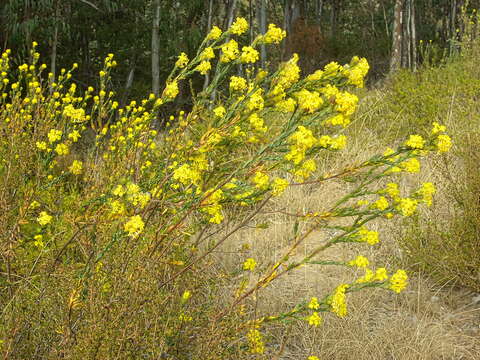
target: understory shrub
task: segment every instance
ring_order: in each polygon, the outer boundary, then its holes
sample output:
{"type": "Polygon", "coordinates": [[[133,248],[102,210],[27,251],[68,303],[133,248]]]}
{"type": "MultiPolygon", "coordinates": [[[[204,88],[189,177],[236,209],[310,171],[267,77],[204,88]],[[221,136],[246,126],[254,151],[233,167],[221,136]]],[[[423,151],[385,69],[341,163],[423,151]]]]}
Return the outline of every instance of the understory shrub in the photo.
{"type": "Polygon", "coordinates": [[[396,182],[403,173],[420,171],[419,159],[432,153],[449,151],[451,143],[444,126],[435,122],[426,135],[411,135],[397,147],[358,163],[346,164],[340,171],[322,174],[316,173],[316,158],[325,152],[340,152],[348,142],[343,132],[357,106],[358,98],[347,90],[361,86],[368,69],[368,61],[356,57],[347,65],[333,63],[301,79],[297,55],[275,70],[255,68],[259,55],[256,47],[261,44],[278,44],[286,34],[274,25],[248,45],[239,48],[238,41],[247,30],[247,21],[239,17],[226,32],[214,27],[192,59],[181,53],[160,97],[153,95],[120,108],[109,88],[109,74],[116,64],[113,54],[109,54],[99,75],[99,85],[81,92],[71,77],[76,65],[57,76],[44,75],[34,43],[29,62],[11,69],[9,50],[3,53],[0,64],[0,159],[1,298],[2,316],[0,327],[3,357],[13,359],[76,358],[127,359],[223,359],[247,357],[269,358],[268,335],[269,324],[305,321],[315,327],[332,315],[347,316],[347,297],[367,288],[381,288],[399,293],[407,286],[407,272],[372,266],[365,256],[334,262],[322,256],[324,250],[343,243],[356,244],[360,254],[364,246],[376,246],[380,234],[368,228],[368,223],[378,218],[413,215],[420,204],[430,205],[436,187],[430,182],[402,194],[396,182]],[[293,214],[298,220],[288,247],[278,261],[260,263],[247,256],[234,272],[224,272],[211,255],[234,234],[252,223],[272,197],[279,197],[288,187],[319,184],[332,180],[345,182],[346,191],[328,211],[293,214]],[[257,314],[248,299],[291,272],[305,266],[344,266],[351,269],[352,282],[341,283],[329,292],[307,299],[282,314],[257,314]],[[152,126],[163,106],[176,98],[180,83],[211,72],[211,82],[202,92],[192,95],[193,108],[187,113],[180,111],[167,120],[165,130],[155,131],[152,126]],[[330,229],[332,236],[322,241],[301,260],[291,260],[291,254],[319,229],[330,229]]]}

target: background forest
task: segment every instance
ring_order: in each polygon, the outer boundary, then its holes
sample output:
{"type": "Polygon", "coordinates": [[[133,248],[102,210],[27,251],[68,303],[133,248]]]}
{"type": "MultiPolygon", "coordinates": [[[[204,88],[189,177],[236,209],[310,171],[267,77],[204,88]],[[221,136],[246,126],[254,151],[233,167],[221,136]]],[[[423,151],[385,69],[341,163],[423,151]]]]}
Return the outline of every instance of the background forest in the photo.
{"type": "MultiPolygon", "coordinates": [[[[55,74],[58,69],[68,67],[75,62],[80,66],[75,76],[80,84],[92,84],[106,54],[114,53],[119,64],[112,78],[114,90],[124,99],[136,98],[151,90],[158,96],[159,84],[164,82],[179,53],[193,54],[212,25],[227,28],[237,16],[244,16],[250,23],[250,38],[254,32],[265,32],[267,23],[274,23],[286,29],[289,36],[281,48],[268,55],[272,64],[288,59],[293,52],[300,55],[302,68],[308,73],[334,60],[345,64],[355,55],[366,57],[371,65],[370,80],[374,81],[384,77],[392,66],[414,68],[425,60],[437,62],[444,56],[456,52],[464,31],[460,18],[465,5],[468,13],[478,5],[476,1],[450,0],[227,0],[38,0],[9,0],[4,2],[0,19],[0,45],[12,49],[18,62],[28,54],[33,39],[38,42],[40,51],[49,63],[50,71],[55,74]],[[431,40],[433,49],[426,55],[422,50],[431,40]]],[[[196,79],[196,89],[201,88],[203,80],[196,79]]],[[[262,66],[267,54],[263,46],[262,51],[262,66]]]]}

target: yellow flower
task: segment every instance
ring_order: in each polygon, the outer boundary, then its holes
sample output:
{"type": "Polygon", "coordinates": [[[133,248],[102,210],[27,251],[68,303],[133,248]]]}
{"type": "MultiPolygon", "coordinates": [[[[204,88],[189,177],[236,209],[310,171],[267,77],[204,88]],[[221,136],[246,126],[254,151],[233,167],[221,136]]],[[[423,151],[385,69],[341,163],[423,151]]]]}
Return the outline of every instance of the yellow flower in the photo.
{"type": "Polygon", "coordinates": [[[357,56],[352,59],[352,67],[344,70],[344,74],[347,78],[349,83],[359,88],[363,88],[364,84],[364,79],[368,72],[370,67],[369,66],[368,61],[364,58],[359,59],[357,56]]]}
{"type": "Polygon", "coordinates": [[[345,303],[346,297],[346,290],[351,286],[347,284],[341,284],[335,289],[334,294],[330,297],[329,302],[331,309],[333,313],[337,314],[337,316],[342,317],[346,316],[347,312],[346,301],[345,303]]]}
{"type": "Polygon", "coordinates": [[[201,54],[200,57],[201,60],[209,60],[215,58],[215,54],[213,49],[212,47],[208,47],[204,49],[201,54]]]}
{"type": "Polygon", "coordinates": [[[178,85],[177,81],[174,81],[167,84],[164,91],[164,95],[169,99],[173,99],[177,96],[179,92],[178,85]]]}
{"type": "Polygon", "coordinates": [[[279,73],[278,84],[282,86],[285,90],[289,88],[299,80],[300,76],[300,69],[297,64],[299,59],[298,55],[294,54],[292,58],[285,64],[283,66],[279,73]]]}
{"type": "Polygon", "coordinates": [[[130,237],[135,237],[143,231],[144,227],[144,223],[142,219],[139,215],[135,215],[130,218],[124,225],[124,229],[130,237]]]}
{"type": "Polygon", "coordinates": [[[379,199],[372,204],[373,208],[379,209],[379,210],[383,211],[388,208],[389,204],[386,198],[382,196],[379,199]]]}
{"type": "Polygon", "coordinates": [[[413,149],[423,149],[423,148],[425,144],[425,140],[419,135],[410,135],[409,139],[406,141],[405,142],[405,146],[406,146],[413,149]]]}
{"type": "Polygon", "coordinates": [[[282,112],[289,112],[291,113],[295,111],[296,106],[296,102],[293,98],[290,98],[283,100],[276,103],[275,106],[276,108],[282,112]]]}
{"type": "Polygon", "coordinates": [[[48,138],[50,143],[52,143],[61,139],[62,133],[62,131],[54,129],[51,129],[48,134],[48,138]]]}
{"type": "Polygon", "coordinates": [[[251,114],[248,119],[251,126],[255,131],[264,133],[265,132],[267,131],[267,127],[265,125],[264,127],[264,122],[262,118],[256,113],[251,114]]]}
{"type": "Polygon", "coordinates": [[[46,151],[48,147],[46,142],[42,141],[43,142],[36,142],[36,146],[39,150],[46,151]]]}
{"type": "Polygon", "coordinates": [[[255,63],[259,58],[259,53],[257,50],[250,46],[245,46],[242,48],[242,52],[240,56],[240,59],[242,63],[255,63]]]}
{"type": "Polygon", "coordinates": [[[264,107],[264,100],[262,96],[263,92],[263,89],[258,89],[256,92],[251,95],[249,100],[247,104],[247,106],[249,110],[262,110],[264,107]]]}
{"type": "Polygon", "coordinates": [[[52,215],[51,217],[47,212],[43,211],[42,211],[37,218],[37,222],[42,226],[44,226],[50,223],[52,219],[52,215]]]}
{"type": "Polygon", "coordinates": [[[359,235],[358,241],[362,242],[366,242],[370,245],[374,245],[379,242],[379,236],[377,231],[371,230],[366,229],[368,228],[362,227],[358,232],[358,237],[359,235]]]}
{"type": "Polygon", "coordinates": [[[230,32],[237,35],[240,35],[246,32],[247,31],[249,26],[247,21],[245,18],[241,17],[237,17],[237,18],[233,24],[231,25],[230,32]]]}
{"type": "Polygon", "coordinates": [[[279,44],[286,36],[286,31],[278,27],[274,24],[269,24],[268,29],[268,30],[261,40],[266,43],[272,43],[279,44]]]}
{"type": "Polygon", "coordinates": [[[275,178],[273,182],[272,189],[272,195],[274,196],[278,196],[282,194],[287,188],[289,186],[289,182],[287,180],[280,178],[275,178]]]}
{"type": "Polygon", "coordinates": [[[417,206],[417,201],[409,198],[402,198],[397,206],[397,210],[404,216],[407,217],[412,215],[415,213],[417,206]]]}
{"type": "Polygon", "coordinates": [[[111,214],[114,215],[122,215],[124,214],[126,209],[125,208],[124,204],[117,200],[115,200],[110,203],[111,210],[111,214]]]}
{"type": "Polygon", "coordinates": [[[394,183],[388,183],[386,186],[385,190],[382,190],[387,194],[394,200],[397,201],[398,198],[400,194],[400,192],[398,184],[394,183]]]}
{"type": "Polygon", "coordinates": [[[295,94],[297,98],[298,104],[300,108],[308,113],[312,113],[319,109],[323,103],[323,100],[317,92],[311,92],[305,89],[303,89],[295,94]]]}
{"type": "Polygon", "coordinates": [[[61,144],[57,144],[55,148],[55,153],[56,151],[58,155],[67,155],[69,153],[69,149],[67,145],[62,143],[61,144]]]}
{"type": "Polygon", "coordinates": [[[241,77],[235,76],[231,76],[230,81],[230,86],[229,84],[230,90],[237,91],[241,91],[247,88],[247,83],[245,79],[241,77]]]}
{"type": "Polygon", "coordinates": [[[125,190],[123,186],[119,184],[115,188],[112,192],[113,195],[121,197],[122,196],[125,194],[125,190]]]}
{"type": "Polygon", "coordinates": [[[307,360],[321,360],[316,356],[309,356],[307,360]]]}
{"type": "Polygon", "coordinates": [[[76,130],[72,131],[69,135],[68,133],[68,138],[72,140],[73,142],[77,142],[78,140],[81,136],[79,132],[77,131],[79,130],[76,130]]]}
{"type": "Polygon", "coordinates": [[[33,245],[40,249],[44,247],[45,245],[43,241],[43,235],[39,234],[38,234],[34,236],[34,241],[33,245]]]}
{"type": "Polygon", "coordinates": [[[260,354],[264,353],[265,349],[265,348],[260,331],[256,329],[252,329],[248,332],[247,337],[249,344],[250,352],[260,354]]]}
{"type": "Polygon", "coordinates": [[[318,312],[312,312],[314,313],[310,316],[308,318],[309,325],[317,327],[321,324],[322,319],[319,315],[318,312]]]}
{"type": "Polygon", "coordinates": [[[360,255],[355,258],[355,259],[350,261],[347,263],[348,265],[353,267],[354,266],[361,268],[366,268],[369,264],[369,260],[365,257],[361,255],[360,255]]]}
{"type": "Polygon", "coordinates": [[[268,188],[269,180],[269,176],[263,172],[257,171],[254,176],[253,181],[254,182],[256,187],[262,190],[268,188]]]}
{"type": "Polygon", "coordinates": [[[83,165],[81,161],[75,160],[74,160],[69,168],[69,170],[72,174],[77,175],[81,174],[82,170],[82,165],[83,165]]]}
{"type": "Polygon", "coordinates": [[[215,26],[213,26],[211,30],[207,36],[207,39],[212,40],[217,40],[222,35],[222,31],[219,27],[215,26]]]}
{"type": "Polygon", "coordinates": [[[206,75],[207,73],[211,68],[211,63],[208,61],[205,60],[201,62],[195,69],[203,75],[206,75]]]}
{"type": "Polygon", "coordinates": [[[226,63],[236,59],[239,54],[238,43],[234,40],[233,39],[228,42],[224,44],[221,46],[222,54],[220,58],[220,61],[226,63]]]}
{"type": "Polygon", "coordinates": [[[452,143],[451,138],[447,135],[441,134],[443,135],[439,135],[437,139],[437,146],[438,152],[448,152],[450,149],[452,145],[452,143]]]}
{"type": "Polygon", "coordinates": [[[335,109],[346,116],[350,116],[355,112],[357,104],[358,104],[358,97],[355,95],[351,94],[347,92],[339,92],[336,96],[335,100],[336,104],[336,105],[335,109]]]}
{"type": "Polygon", "coordinates": [[[178,57],[178,58],[175,64],[176,67],[183,68],[188,64],[189,60],[189,59],[186,53],[182,52],[178,57]]]}
{"type": "Polygon", "coordinates": [[[246,259],[243,265],[243,269],[247,271],[254,271],[254,270],[256,266],[256,262],[253,258],[250,258],[246,259]]]}
{"type": "Polygon", "coordinates": [[[320,306],[320,305],[317,298],[316,297],[312,297],[308,305],[308,308],[314,310],[318,310],[320,306]]]}
{"type": "Polygon", "coordinates": [[[431,131],[433,135],[436,135],[438,133],[447,131],[446,130],[446,126],[442,125],[441,125],[437,122],[433,122],[433,126],[432,131],[431,131]]]}
{"type": "Polygon", "coordinates": [[[399,164],[402,169],[407,172],[414,173],[416,173],[420,171],[420,162],[415,158],[411,158],[399,164]]]}
{"type": "Polygon", "coordinates": [[[223,106],[220,106],[216,107],[213,111],[215,115],[216,116],[220,118],[221,118],[226,114],[226,110],[223,106]]]}
{"type": "Polygon", "coordinates": [[[374,280],[377,281],[385,281],[387,278],[388,280],[388,274],[386,269],[384,268],[378,268],[375,273],[374,280]]]}
{"type": "Polygon", "coordinates": [[[181,298],[182,303],[186,303],[189,299],[191,296],[191,292],[187,290],[182,294],[182,300],[181,298]]]}
{"type": "Polygon", "coordinates": [[[436,190],[434,184],[430,182],[425,182],[427,183],[423,183],[421,188],[416,193],[422,197],[422,201],[426,203],[428,205],[426,206],[431,206],[432,202],[432,197],[434,193],[435,195],[436,190]]]}
{"type": "Polygon", "coordinates": [[[390,280],[389,281],[390,285],[389,288],[395,292],[398,293],[405,289],[408,283],[408,277],[405,271],[403,270],[397,270],[397,272],[391,276],[390,280]]]}

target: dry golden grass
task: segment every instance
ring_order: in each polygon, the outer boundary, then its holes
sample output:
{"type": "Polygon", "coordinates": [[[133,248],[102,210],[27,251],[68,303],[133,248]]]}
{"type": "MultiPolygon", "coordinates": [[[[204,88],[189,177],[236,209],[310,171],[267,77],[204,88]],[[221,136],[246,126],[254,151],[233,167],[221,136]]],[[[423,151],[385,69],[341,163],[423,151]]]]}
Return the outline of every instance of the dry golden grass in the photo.
{"type": "MultiPolygon", "coordinates": [[[[350,294],[348,298],[349,315],[343,320],[327,314],[320,328],[313,328],[306,322],[296,322],[286,327],[279,327],[270,334],[269,344],[278,354],[274,359],[305,359],[312,354],[322,359],[368,360],[437,360],[442,359],[461,360],[480,360],[480,296],[468,290],[439,285],[423,274],[410,272],[410,286],[405,292],[399,295],[377,289],[350,294]]],[[[273,282],[251,302],[257,316],[289,310],[298,302],[314,296],[321,297],[340,283],[352,280],[352,271],[343,267],[330,267],[309,265],[273,282]]],[[[259,223],[265,222],[270,225],[266,230],[252,227],[239,232],[218,254],[221,263],[229,270],[233,269],[247,257],[253,257],[260,263],[279,259],[290,245],[295,219],[280,212],[270,213],[268,209],[259,223]],[[246,244],[251,249],[246,252],[240,248],[246,244]]],[[[319,160],[319,173],[330,172],[343,165],[363,160],[375,153],[383,152],[390,136],[401,140],[401,123],[373,123],[372,116],[378,116],[375,106],[381,93],[364,100],[362,114],[348,131],[356,133],[345,152],[319,160]]],[[[345,245],[330,248],[319,257],[323,260],[349,260],[360,254],[372,259],[376,265],[394,268],[409,266],[397,241],[402,234],[402,219],[376,222],[372,227],[380,232],[382,242],[374,248],[365,245],[359,252],[359,246],[345,245]]],[[[326,210],[346,189],[345,182],[331,181],[320,185],[305,187],[291,187],[277,202],[274,208],[282,208],[291,213],[326,210]]],[[[439,191],[435,198],[438,208],[445,209],[443,214],[423,211],[421,215],[427,217],[437,216],[437,221],[446,221],[453,211],[447,197],[442,195],[445,188],[440,181],[438,159],[423,161],[421,174],[403,176],[400,187],[427,181],[435,182],[439,191]]],[[[330,234],[314,233],[293,256],[300,258],[317,243],[330,234]]],[[[461,129],[456,128],[450,116],[445,123],[454,134],[461,134],[461,129]]],[[[462,163],[452,162],[458,165],[451,171],[458,175],[462,170],[462,163]]]]}

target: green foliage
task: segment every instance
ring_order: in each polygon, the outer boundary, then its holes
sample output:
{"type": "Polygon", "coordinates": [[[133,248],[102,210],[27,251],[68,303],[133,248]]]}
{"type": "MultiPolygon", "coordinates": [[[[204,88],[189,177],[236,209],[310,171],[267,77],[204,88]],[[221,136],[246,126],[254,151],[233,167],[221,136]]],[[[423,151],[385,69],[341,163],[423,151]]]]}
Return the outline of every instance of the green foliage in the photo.
{"type": "Polygon", "coordinates": [[[443,200],[432,207],[425,217],[410,225],[401,241],[413,267],[425,272],[443,284],[447,283],[468,287],[479,291],[480,245],[480,174],[478,170],[480,138],[480,132],[478,95],[480,91],[480,73],[478,66],[479,43],[476,41],[463,46],[465,50],[461,55],[451,59],[441,66],[422,68],[418,74],[403,72],[395,78],[392,93],[394,97],[390,105],[394,112],[401,112],[405,128],[423,129],[431,118],[451,124],[454,129],[455,147],[453,153],[434,163],[435,172],[443,185],[443,200]]]}

